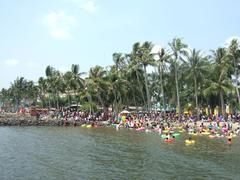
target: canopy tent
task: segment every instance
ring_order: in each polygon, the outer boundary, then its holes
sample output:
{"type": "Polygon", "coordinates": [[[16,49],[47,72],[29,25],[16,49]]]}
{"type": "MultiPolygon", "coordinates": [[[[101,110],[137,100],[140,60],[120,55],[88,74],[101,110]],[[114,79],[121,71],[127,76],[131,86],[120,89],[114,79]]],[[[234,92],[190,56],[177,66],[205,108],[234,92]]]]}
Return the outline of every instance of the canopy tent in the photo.
{"type": "Polygon", "coordinates": [[[130,114],[130,112],[126,110],[124,110],[119,114],[130,114]]]}

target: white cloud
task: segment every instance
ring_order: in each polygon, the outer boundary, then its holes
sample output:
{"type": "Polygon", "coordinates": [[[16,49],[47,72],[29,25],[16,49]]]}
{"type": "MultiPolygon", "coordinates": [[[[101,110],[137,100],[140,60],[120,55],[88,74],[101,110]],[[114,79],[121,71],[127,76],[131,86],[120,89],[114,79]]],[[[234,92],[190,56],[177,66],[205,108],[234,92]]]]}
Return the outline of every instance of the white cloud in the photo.
{"type": "Polygon", "coordinates": [[[44,21],[45,25],[49,28],[49,32],[52,37],[58,39],[70,39],[72,36],[71,32],[72,28],[73,27],[77,24],[76,19],[74,16],[68,15],[63,12],[52,12],[50,13],[44,17],[44,21]]]}
{"type": "Polygon", "coordinates": [[[87,12],[90,13],[94,13],[96,10],[96,4],[92,1],[87,1],[83,4],[82,8],[87,12]]]}
{"type": "Polygon", "coordinates": [[[20,61],[17,59],[8,59],[4,61],[7,66],[14,66],[18,65],[20,61]]]}
{"type": "Polygon", "coordinates": [[[228,38],[225,42],[224,46],[227,47],[228,47],[233,39],[237,39],[239,43],[240,41],[240,37],[238,36],[232,36],[228,38]]]}

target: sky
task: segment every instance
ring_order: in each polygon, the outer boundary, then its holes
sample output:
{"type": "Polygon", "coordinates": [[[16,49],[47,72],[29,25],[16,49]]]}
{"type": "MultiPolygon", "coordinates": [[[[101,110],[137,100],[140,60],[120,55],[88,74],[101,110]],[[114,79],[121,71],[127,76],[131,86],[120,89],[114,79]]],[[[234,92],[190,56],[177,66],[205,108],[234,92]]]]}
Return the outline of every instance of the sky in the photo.
{"type": "Polygon", "coordinates": [[[24,77],[29,80],[37,81],[40,76],[45,76],[45,69],[48,64],[63,72],[70,70],[72,64],[80,64],[80,72],[88,72],[90,68],[96,65],[104,66],[113,65],[112,54],[115,52],[120,52],[127,53],[131,51],[132,45],[136,42],[140,42],[149,41],[162,47],[168,48],[168,43],[175,37],[179,37],[192,48],[200,49],[207,53],[212,50],[225,45],[230,38],[240,36],[240,13],[239,9],[240,5],[240,0],[147,0],[123,0],[119,1],[111,0],[43,0],[39,1],[33,0],[0,0],[0,88],[8,88],[13,81],[18,77],[24,77]]]}

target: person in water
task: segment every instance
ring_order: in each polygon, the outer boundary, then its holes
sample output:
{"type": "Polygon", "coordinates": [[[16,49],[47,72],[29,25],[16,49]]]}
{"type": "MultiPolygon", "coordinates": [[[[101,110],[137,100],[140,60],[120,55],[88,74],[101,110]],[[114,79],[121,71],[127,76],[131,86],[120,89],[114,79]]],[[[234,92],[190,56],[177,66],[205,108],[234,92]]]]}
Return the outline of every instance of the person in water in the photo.
{"type": "Polygon", "coordinates": [[[228,144],[231,144],[232,142],[232,138],[230,136],[228,139],[228,144]]]}
{"type": "Polygon", "coordinates": [[[213,127],[211,122],[209,125],[209,130],[212,130],[213,127]]]}
{"type": "Polygon", "coordinates": [[[166,133],[167,140],[168,138],[169,140],[171,136],[170,135],[170,134],[166,133]]]}

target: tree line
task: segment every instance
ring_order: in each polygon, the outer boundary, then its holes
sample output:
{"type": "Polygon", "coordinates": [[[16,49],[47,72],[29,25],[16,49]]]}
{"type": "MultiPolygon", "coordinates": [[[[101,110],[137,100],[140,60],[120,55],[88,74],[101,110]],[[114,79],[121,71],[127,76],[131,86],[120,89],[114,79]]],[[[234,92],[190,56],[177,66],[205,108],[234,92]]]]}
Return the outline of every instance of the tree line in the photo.
{"type": "Polygon", "coordinates": [[[30,102],[34,102],[41,107],[46,108],[58,108],[67,106],[74,102],[89,107],[98,107],[107,110],[110,106],[113,111],[119,112],[124,107],[134,106],[135,108],[142,107],[146,110],[151,110],[158,105],[161,110],[167,110],[173,108],[178,112],[182,112],[186,109],[190,109],[198,116],[201,109],[207,107],[213,108],[217,106],[222,115],[226,115],[226,105],[229,105],[236,113],[240,106],[239,81],[240,47],[238,39],[232,39],[230,43],[227,47],[221,47],[206,54],[199,50],[195,49],[191,49],[179,38],[175,38],[168,44],[168,48],[159,48],[153,53],[154,46],[152,42],[134,43],[130,52],[115,52],[112,57],[114,64],[106,67],[96,66],[90,68],[87,77],[83,78],[84,72],[80,72],[80,66],[76,64],[72,65],[69,71],[63,73],[51,66],[47,66],[45,72],[46,77],[40,77],[36,83],[23,77],[17,78],[8,89],[2,89],[0,93],[0,99],[3,105],[7,103],[19,107],[20,104],[27,104],[30,102]],[[153,71],[149,72],[147,67],[152,67],[153,71]]]}

